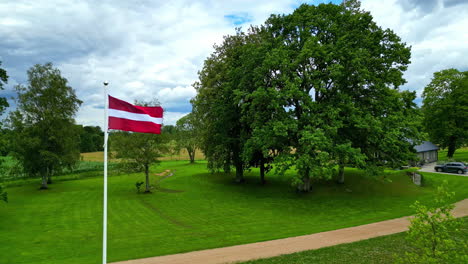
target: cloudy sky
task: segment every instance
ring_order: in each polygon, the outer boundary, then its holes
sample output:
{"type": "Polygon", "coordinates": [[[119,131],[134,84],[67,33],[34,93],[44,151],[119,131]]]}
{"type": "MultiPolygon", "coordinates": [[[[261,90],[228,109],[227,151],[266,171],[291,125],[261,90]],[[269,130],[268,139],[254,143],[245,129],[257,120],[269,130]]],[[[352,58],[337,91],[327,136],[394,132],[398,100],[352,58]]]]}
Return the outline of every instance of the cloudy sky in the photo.
{"type": "MultiPolygon", "coordinates": [[[[258,25],[263,23],[270,14],[289,14],[303,2],[315,4],[325,1],[287,0],[194,0],[190,1],[180,0],[171,1],[145,0],[0,0],[0,61],[10,77],[6,90],[0,92],[0,96],[14,97],[13,85],[27,83],[26,70],[36,63],[52,62],[75,89],[80,99],[84,102],[76,118],[78,123],[86,125],[103,125],[103,97],[102,81],[109,80],[111,95],[130,101],[158,98],[166,110],[164,124],[174,124],[177,119],[191,111],[190,99],[197,93],[191,86],[197,79],[197,72],[201,69],[204,59],[213,51],[212,44],[221,42],[223,35],[233,34],[236,26],[246,28],[251,24],[258,25]]],[[[375,20],[381,27],[393,29],[403,40],[412,46],[412,62],[405,76],[408,82],[401,89],[417,90],[419,95],[429,81],[433,72],[450,67],[468,71],[468,0],[362,0],[362,7],[373,14],[375,20]]],[[[333,0],[335,4],[341,0],[333,0]]]]}

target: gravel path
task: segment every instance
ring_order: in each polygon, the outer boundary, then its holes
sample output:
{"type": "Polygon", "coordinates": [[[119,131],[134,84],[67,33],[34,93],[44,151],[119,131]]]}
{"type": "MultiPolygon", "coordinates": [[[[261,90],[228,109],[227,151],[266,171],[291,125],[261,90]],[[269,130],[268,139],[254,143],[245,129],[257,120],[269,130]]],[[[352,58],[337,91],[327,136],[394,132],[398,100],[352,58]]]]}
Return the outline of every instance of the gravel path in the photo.
{"type": "MultiPolygon", "coordinates": [[[[112,264],[185,264],[189,263],[194,264],[216,264],[238,262],[262,258],[266,258],[308,250],[331,246],[344,243],[348,243],[380,236],[402,232],[408,230],[409,222],[409,216],[395,219],[358,226],[319,233],[269,241],[212,249],[149,258],[117,262],[112,264]]],[[[468,198],[457,203],[453,213],[455,217],[459,217],[468,216],[468,198]]]]}

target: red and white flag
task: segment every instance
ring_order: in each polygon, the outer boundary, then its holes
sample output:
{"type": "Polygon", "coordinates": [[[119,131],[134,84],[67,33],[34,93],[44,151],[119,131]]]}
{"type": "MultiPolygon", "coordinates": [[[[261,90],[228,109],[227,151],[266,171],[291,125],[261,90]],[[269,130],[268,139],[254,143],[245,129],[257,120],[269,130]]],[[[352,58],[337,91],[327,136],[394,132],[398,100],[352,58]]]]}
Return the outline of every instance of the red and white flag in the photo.
{"type": "Polygon", "coordinates": [[[109,95],[108,124],[108,128],[112,129],[144,133],[161,134],[161,127],[163,120],[163,107],[147,107],[137,106],[113,97],[109,95]]]}

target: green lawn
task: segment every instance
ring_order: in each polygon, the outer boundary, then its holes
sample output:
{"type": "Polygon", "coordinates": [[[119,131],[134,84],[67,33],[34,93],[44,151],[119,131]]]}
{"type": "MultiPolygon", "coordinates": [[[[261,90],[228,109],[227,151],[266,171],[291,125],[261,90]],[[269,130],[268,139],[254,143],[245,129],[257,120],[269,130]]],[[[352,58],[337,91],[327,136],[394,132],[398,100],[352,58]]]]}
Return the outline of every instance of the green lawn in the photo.
{"type": "MultiPolygon", "coordinates": [[[[265,187],[258,184],[257,171],[252,171],[244,185],[237,185],[225,174],[211,174],[207,172],[205,163],[190,165],[185,161],[164,161],[154,172],[170,169],[175,171],[175,175],[160,182],[162,191],[156,191],[152,194],[136,194],[134,182],[143,180],[143,175],[125,175],[109,177],[109,208],[108,261],[114,261],[146,257],[276,239],[319,232],[374,222],[413,214],[409,207],[416,199],[425,200],[432,196],[435,188],[443,179],[447,179],[451,187],[456,193],[456,201],[468,197],[468,177],[425,173],[427,186],[422,188],[413,185],[404,173],[392,173],[390,184],[364,178],[361,172],[351,169],[346,171],[346,184],[338,186],[332,182],[315,184],[312,193],[306,195],[294,193],[288,177],[280,178],[267,174],[268,183],[265,187]]],[[[38,191],[38,180],[34,183],[26,183],[22,186],[8,187],[9,203],[0,203],[0,263],[101,263],[102,178],[86,178],[72,181],[70,177],[65,177],[66,181],[56,181],[48,191],[38,191]]]]}
{"type": "MultiPolygon", "coordinates": [[[[347,244],[340,245],[314,250],[307,251],[270,258],[257,260],[253,261],[243,262],[243,264],[306,264],[310,263],[331,264],[341,263],[354,264],[370,263],[387,264],[393,264],[397,256],[402,256],[409,247],[409,243],[405,238],[405,232],[392,235],[379,237],[347,244]]],[[[462,237],[456,238],[460,240],[468,240],[468,219],[466,216],[463,220],[463,224],[461,229],[462,233],[462,237]]]]}
{"type": "MultiPolygon", "coordinates": [[[[464,147],[464,148],[457,149],[454,154],[453,160],[458,161],[468,162],[468,147],[464,147]]],[[[443,150],[439,150],[438,155],[439,162],[440,161],[444,161],[448,159],[447,156],[447,149],[443,150]]]]}

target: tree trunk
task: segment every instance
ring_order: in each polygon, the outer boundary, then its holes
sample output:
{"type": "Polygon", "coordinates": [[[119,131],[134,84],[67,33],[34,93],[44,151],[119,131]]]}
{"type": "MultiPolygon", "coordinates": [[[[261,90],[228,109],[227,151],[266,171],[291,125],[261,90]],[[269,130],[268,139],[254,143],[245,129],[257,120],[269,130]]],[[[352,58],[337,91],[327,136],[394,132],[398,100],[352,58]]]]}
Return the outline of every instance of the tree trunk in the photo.
{"type": "Polygon", "coordinates": [[[339,164],[339,169],[337,181],[338,184],[344,184],[344,164],[342,163],[339,164]]]}
{"type": "Polygon", "coordinates": [[[52,178],[51,173],[52,175],[51,170],[52,169],[47,168],[47,184],[52,184],[52,180],[51,176],[52,178]]]}
{"type": "Polygon", "coordinates": [[[455,152],[456,148],[456,138],[455,136],[451,136],[449,139],[448,149],[447,156],[449,158],[453,158],[453,156],[455,152]]]}
{"type": "Polygon", "coordinates": [[[236,180],[235,178],[236,183],[240,183],[244,182],[243,171],[243,166],[241,162],[237,161],[235,165],[236,167],[236,180]]]}
{"type": "Polygon", "coordinates": [[[190,163],[194,163],[195,161],[194,162],[195,154],[195,149],[187,148],[187,151],[189,155],[190,161],[190,163]]]}
{"type": "Polygon", "coordinates": [[[260,174],[261,184],[264,185],[265,183],[265,172],[264,161],[265,160],[261,159],[260,168],[260,174]]]}
{"type": "Polygon", "coordinates": [[[225,160],[223,167],[223,171],[227,174],[229,174],[231,171],[231,161],[229,158],[225,160]]]}
{"type": "Polygon", "coordinates": [[[297,187],[298,191],[303,192],[310,192],[311,188],[311,184],[309,172],[309,169],[306,169],[306,171],[302,177],[302,181],[303,183],[298,186],[297,187]]]}
{"type": "Polygon", "coordinates": [[[308,176],[302,178],[303,182],[303,183],[301,187],[301,191],[306,192],[310,192],[311,188],[311,186],[310,177],[308,176]]]}
{"type": "Polygon", "coordinates": [[[48,179],[47,175],[43,174],[42,177],[41,185],[40,189],[48,189],[47,182],[47,177],[48,179]]]}
{"type": "Polygon", "coordinates": [[[151,192],[150,188],[149,173],[149,165],[147,164],[145,164],[145,172],[146,182],[145,193],[149,193],[151,192]]]}

